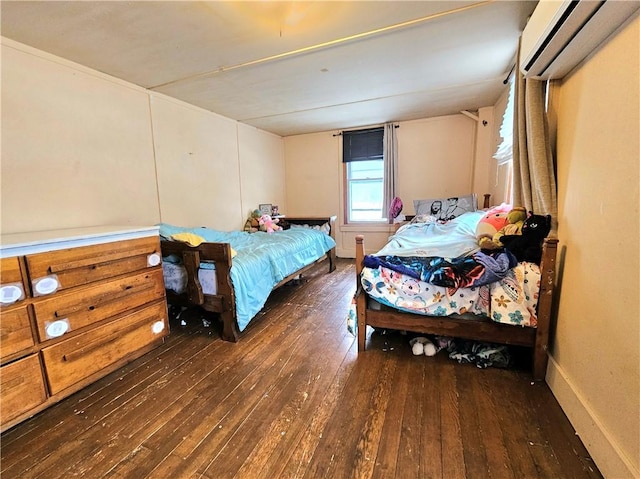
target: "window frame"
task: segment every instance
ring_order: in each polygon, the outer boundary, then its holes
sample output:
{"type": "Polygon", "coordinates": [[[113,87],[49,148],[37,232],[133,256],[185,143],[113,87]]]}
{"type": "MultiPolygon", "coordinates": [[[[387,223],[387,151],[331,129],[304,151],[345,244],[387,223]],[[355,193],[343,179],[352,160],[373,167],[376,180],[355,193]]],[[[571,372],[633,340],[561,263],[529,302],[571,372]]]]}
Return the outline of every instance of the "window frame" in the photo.
{"type": "Polygon", "coordinates": [[[351,218],[352,209],[351,198],[352,189],[351,186],[353,182],[363,181],[381,180],[382,184],[382,191],[384,195],[385,174],[384,161],[384,126],[354,130],[342,131],[342,141],[343,185],[343,211],[345,224],[362,224],[367,225],[386,224],[388,220],[382,206],[380,212],[380,218],[369,220],[355,220],[351,218]],[[361,161],[375,161],[377,160],[381,161],[381,176],[373,178],[352,179],[349,163],[361,161]],[[362,143],[353,148],[351,148],[354,138],[360,138],[362,143]]]}

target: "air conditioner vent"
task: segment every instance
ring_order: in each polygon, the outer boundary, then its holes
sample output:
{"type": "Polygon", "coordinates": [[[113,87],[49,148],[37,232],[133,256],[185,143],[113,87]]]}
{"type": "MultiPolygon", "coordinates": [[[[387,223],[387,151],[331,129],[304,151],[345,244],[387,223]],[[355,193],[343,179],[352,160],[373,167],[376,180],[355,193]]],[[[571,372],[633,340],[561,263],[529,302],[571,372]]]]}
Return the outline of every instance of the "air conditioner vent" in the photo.
{"type": "Polygon", "coordinates": [[[521,46],[520,67],[526,78],[544,79],[561,78],[568,73],[600,44],[640,9],[640,1],[635,0],[627,2],[611,1],[541,0],[532,15],[522,35],[521,46]]]}

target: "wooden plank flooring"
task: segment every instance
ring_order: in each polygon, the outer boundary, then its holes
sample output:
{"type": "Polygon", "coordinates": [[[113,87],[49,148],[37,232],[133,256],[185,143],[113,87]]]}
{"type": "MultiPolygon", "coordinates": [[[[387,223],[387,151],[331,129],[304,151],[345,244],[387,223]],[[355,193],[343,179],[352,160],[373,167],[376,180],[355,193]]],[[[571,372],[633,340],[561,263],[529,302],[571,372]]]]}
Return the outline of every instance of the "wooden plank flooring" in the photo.
{"type": "Polygon", "coordinates": [[[204,328],[200,312],[186,312],[187,327],[175,321],[164,345],[1,435],[1,478],[145,478],[448,478],[597,478],[602,477],[544,382],[533,384],[527,370],[480,369],[449,360],[443,351],[434,357],[412,356],[406,335],[371,333],[367,351],[358,355],[355,339],[346,331],[346,312],[355,288],[354,261],[338,260],[336,272],[327,275],[325,263],[310,271],[300,285],[286,285],[273,293],[265,308],[236,345],[221,341],[215,316],[203,316],[215,324],[204,328]]]}

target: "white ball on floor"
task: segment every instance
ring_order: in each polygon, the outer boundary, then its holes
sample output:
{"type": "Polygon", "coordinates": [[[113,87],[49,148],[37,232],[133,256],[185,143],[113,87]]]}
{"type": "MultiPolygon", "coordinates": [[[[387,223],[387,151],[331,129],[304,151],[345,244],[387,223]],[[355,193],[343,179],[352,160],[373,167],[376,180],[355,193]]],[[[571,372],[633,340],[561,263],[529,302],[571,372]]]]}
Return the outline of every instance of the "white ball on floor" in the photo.
{"type": "Polygon", "coordinates": [[[412,351],[414,355],[420,355],[424,354],[424,346],[421,342],[417,342],[417,341],[413,343],[412,347],[412,351]]]}

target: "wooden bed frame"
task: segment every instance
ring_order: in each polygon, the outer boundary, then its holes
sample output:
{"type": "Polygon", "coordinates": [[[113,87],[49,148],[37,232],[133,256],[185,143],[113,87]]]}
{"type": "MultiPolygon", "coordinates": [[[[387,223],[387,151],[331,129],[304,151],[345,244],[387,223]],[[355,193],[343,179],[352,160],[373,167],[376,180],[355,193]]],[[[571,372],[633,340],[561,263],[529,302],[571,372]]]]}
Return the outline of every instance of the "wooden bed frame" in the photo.
{"type": "MultiPolygon", "coordinates": [[[[217,243],[205,242],[196,247],[192,247],[185,243],[169,241],[161,241],[162,256],[174,254],[181,258],[187,273],[187,282],[186,291],[180,295],[167,289],[167,300],[169,304],[187,306],[198,306],[207,311],[219,313],[223,324],[222,337],[226,341],[237,342],[240,336],[235,307],[235,294],[230,275],[232,264],[231,247],[229,243],[217,243]],[[199,265],[203,261],[214,261],[216,268],[217,294],[213,295],[204,294],[198,276],[199,265]]],[[[292,224],[318,226],[328,223],[330,228],[329,235],[335,239],[335,229],[336,216],[325,217],[288,217],[281,219],[280,224],[287,230],[292,224]]],[[[274,289],[296,278],[319,262],[329,259],[329,272],[335,271],[335,246],[323,257],[288,276],[278,283],[274,289]]]]}
{"type": "Polygon", "coordinates": [[[548,359],[547,351],[556,268],[557,239],[548,238],[544,240],[541,264],[541,281],[537,311],[537,328],[522,327],[494,322],[487,318],[463,319],[456,315],[446,317],[428,316],[402,312],[378,303],[381,309],[371,309],[369,305],[371,300],[359,281],[363,267],[362,263],[365,255],[363,235],[356,235],[356,279],[357,283],[356,300],[358,331],[358,351],[365,351],[367,326],[468,339],[473,340],[528,347],[532,348],[532,375],[535,380],[544,380],[548,359]]]}

